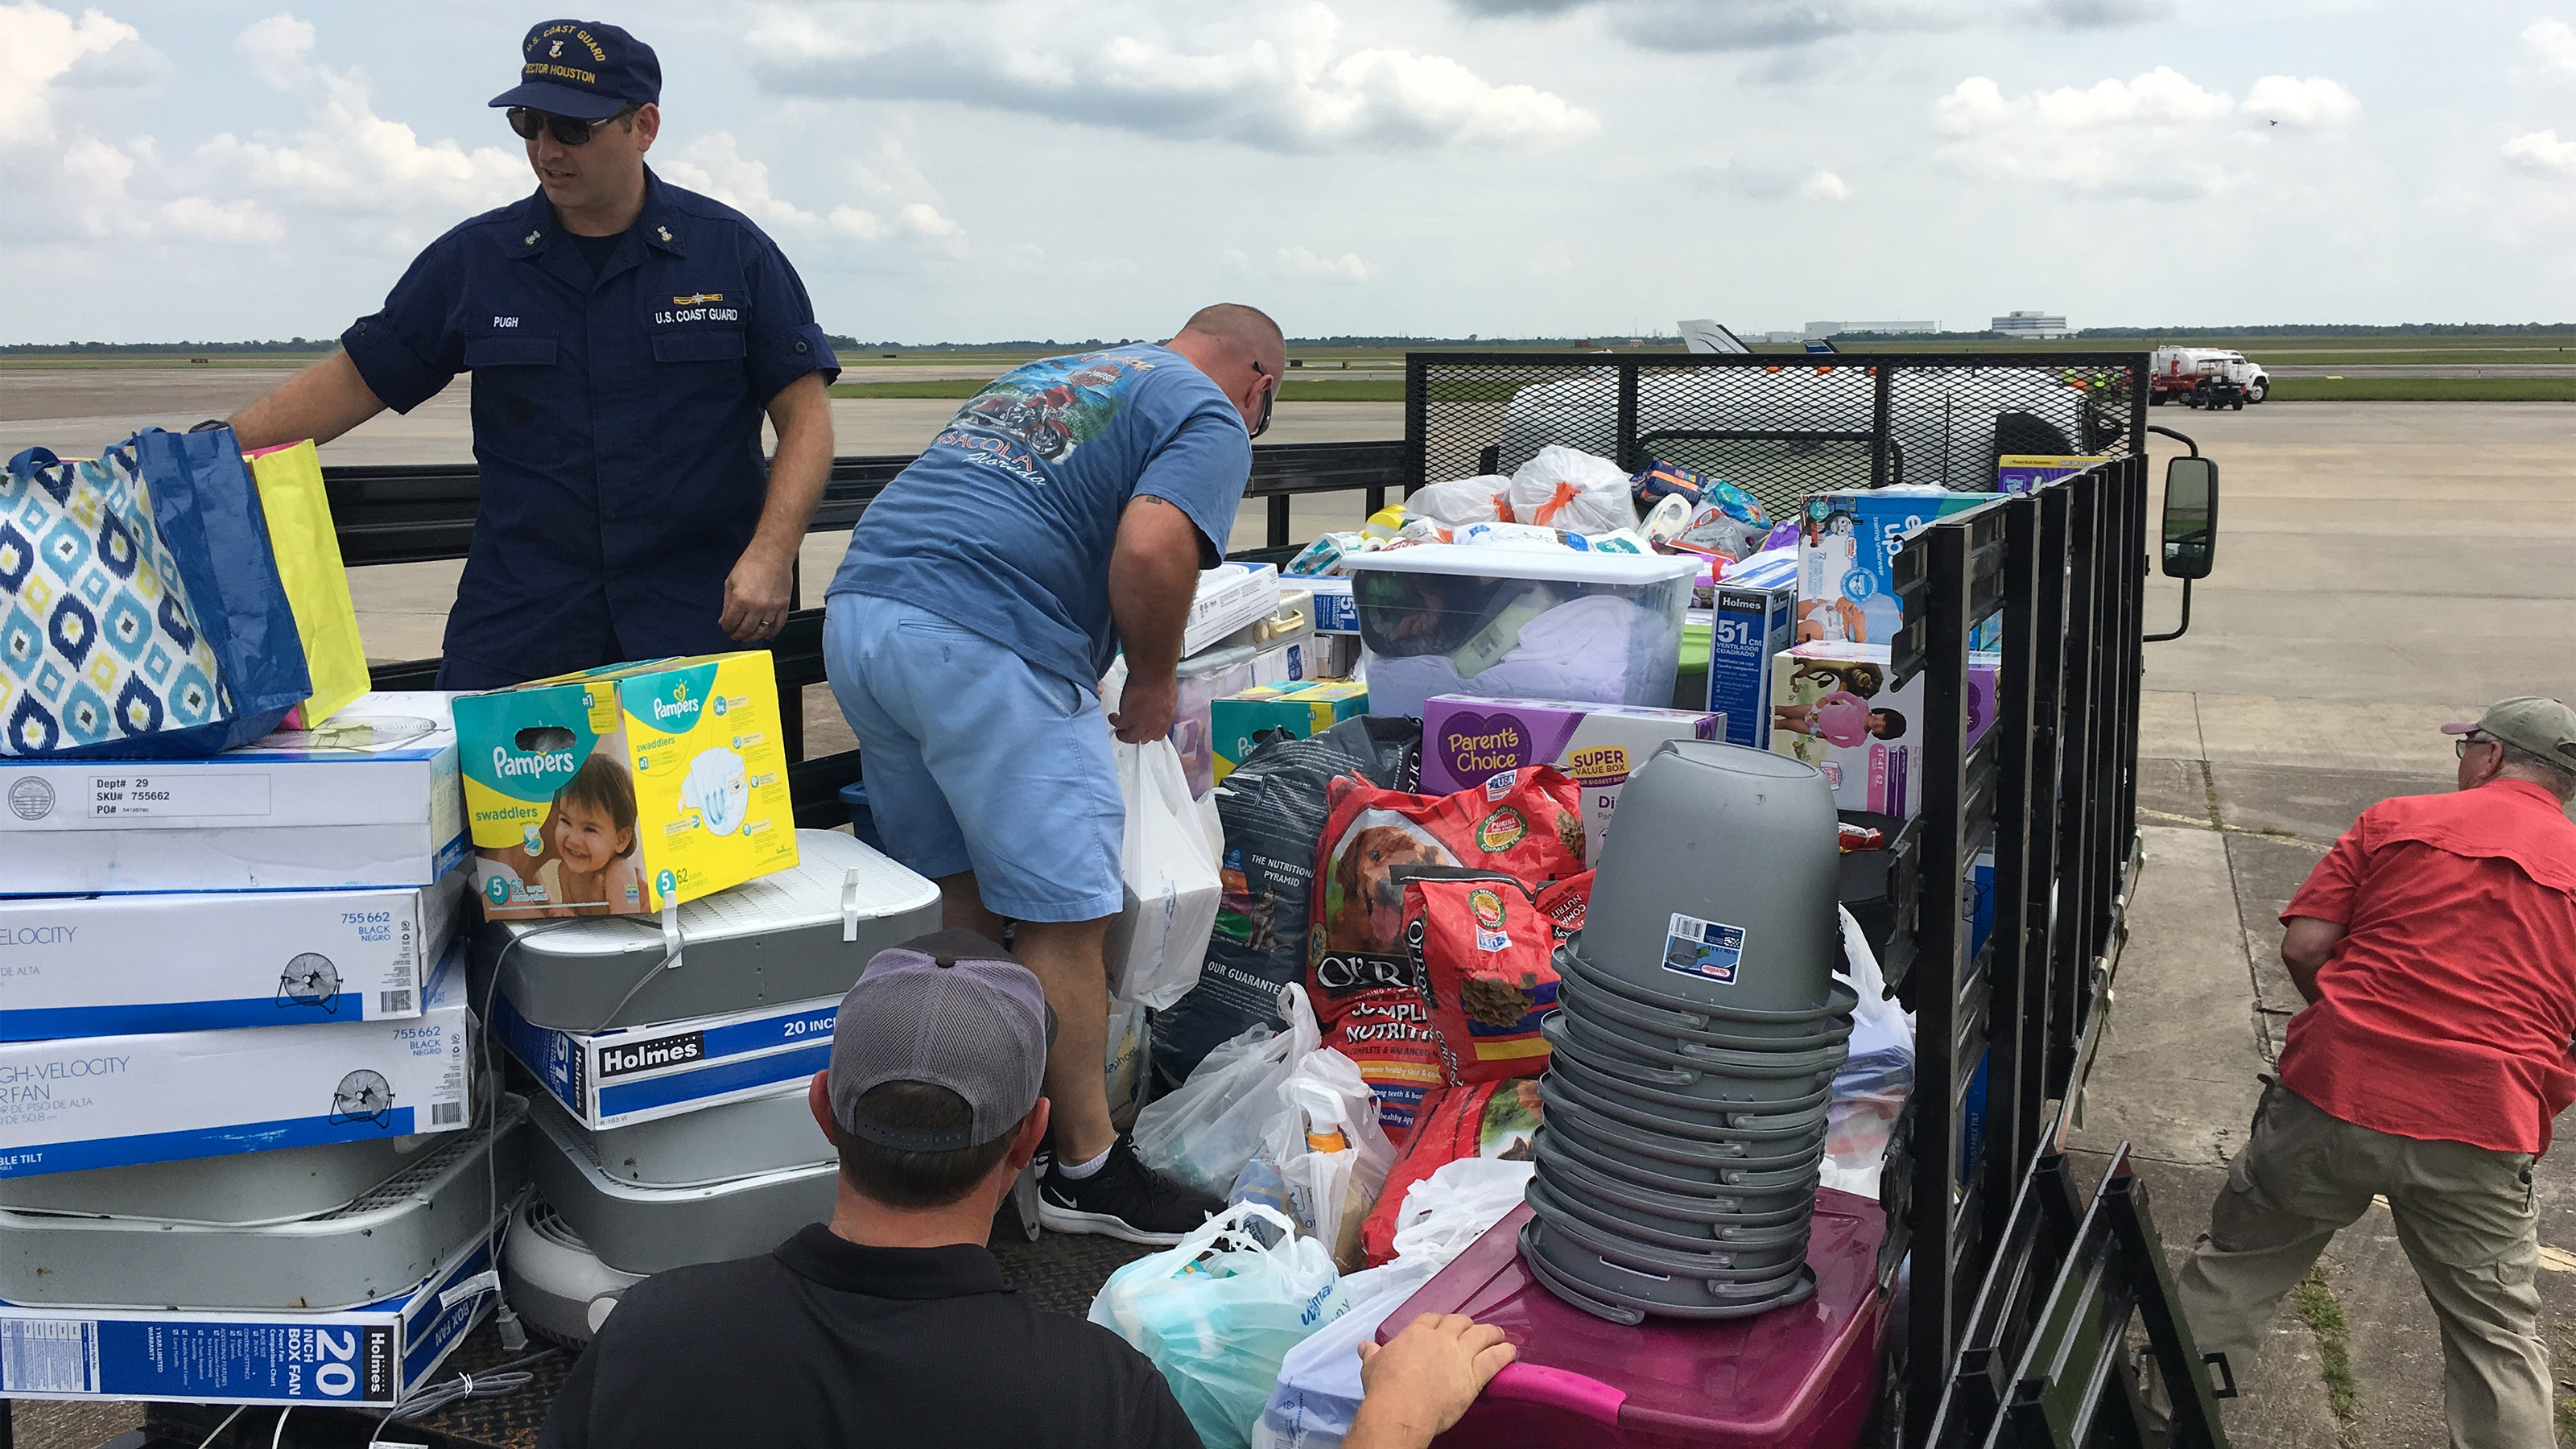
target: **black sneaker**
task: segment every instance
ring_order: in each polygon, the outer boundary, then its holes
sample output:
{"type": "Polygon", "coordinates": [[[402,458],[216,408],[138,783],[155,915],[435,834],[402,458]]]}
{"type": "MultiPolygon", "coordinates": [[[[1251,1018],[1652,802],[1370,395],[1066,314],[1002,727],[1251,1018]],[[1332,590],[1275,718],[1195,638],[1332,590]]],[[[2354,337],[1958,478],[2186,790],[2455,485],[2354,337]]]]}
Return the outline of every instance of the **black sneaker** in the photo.
{"type": "Polygon", "coordinates": [[[1181,1185],[1150,1170],[1136,1157],[1131,1139],[1122,1135],[1114,1143],[1107,1160],[1097,1172],[1080,1180],[1066,1178],[1051,1159],[1039,1178],[1039,1211],[1042,1227],[1061,1233],[1100,1235],[1149,1246],[1172,1246],[1225,1206],[1221,1199],[1181,1185]]]}

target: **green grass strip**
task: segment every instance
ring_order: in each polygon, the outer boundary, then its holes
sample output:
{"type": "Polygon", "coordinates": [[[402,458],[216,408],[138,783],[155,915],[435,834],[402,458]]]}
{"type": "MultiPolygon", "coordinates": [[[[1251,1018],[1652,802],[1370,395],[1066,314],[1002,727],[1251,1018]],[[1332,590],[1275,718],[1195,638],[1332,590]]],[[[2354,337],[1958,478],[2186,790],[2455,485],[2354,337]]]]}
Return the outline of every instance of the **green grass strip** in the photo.
{"type": "Polygon", "coordinates": [[[2332,1291],[2323,1262],[2317,1263],[2292,1293],[2296,1309],[2315,1335],[2319,1349],[2321,1375],[2329,1394],[2330,1406],[2339,1423],[2339,1438],[2350,1443],[2358,1417],[2357,1383],[2350,1362],[2348,1321],[2342,1306],[2332,1291]]]}
{"type": "Polygon", "coordinates": [[[2412,378],[2364,377],[2343,379],[2319,378],[2273,378],[2268,401],[2529,401],[2576,402],[2576,378],[2412,378]]]}

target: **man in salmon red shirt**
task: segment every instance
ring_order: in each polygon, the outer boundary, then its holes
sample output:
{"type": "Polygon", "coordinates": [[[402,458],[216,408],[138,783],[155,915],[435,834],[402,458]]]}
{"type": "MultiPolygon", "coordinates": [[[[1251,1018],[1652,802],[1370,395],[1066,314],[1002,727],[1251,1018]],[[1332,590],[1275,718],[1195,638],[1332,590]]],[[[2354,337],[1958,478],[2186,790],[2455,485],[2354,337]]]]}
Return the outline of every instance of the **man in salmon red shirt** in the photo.
{"type": "Polygon", "coordinates": [[[2281,1297],[2304,1276],[2335,1234],[2385,1196],[2401,1242],[2443,1327],[2446,1420],[2453,1449],[2523,1449],[2555,1442],[2547,1351],[2539,1335],[2533,1162],[2548,1149],[2552,1119],[2576,1097],[2576,829],[2565,813],[2576,792],[2576,710],[2554,699],[2518,698],[2495,704],[2475,725],[2459,724],[2458,793],[2390,798],[2370,807],[2333,847],[2285,909],[2282,957],[2309,1006],[2292,1020],[2278,1070],[2179,1283],[2183,1307],[2203,1352],[2227,1352],[2235,1379],[2246,1381],[2281,1297]]]}

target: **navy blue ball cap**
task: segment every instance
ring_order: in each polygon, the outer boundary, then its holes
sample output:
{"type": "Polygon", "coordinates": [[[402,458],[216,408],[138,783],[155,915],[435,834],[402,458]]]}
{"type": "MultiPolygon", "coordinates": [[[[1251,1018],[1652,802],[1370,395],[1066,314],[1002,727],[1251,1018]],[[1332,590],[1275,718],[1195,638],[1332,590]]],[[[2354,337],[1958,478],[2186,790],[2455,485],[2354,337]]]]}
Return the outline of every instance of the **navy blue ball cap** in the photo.
{"type": "Polygon", "coordinates": [[[549,20],[530,28],[524,43],[521,84],[490,100],[493,108],[523,107],[582,120],[602,120],[631,104],[657,103],[662,78],[654,50],[618,26],[578,20],[549,20]]]}

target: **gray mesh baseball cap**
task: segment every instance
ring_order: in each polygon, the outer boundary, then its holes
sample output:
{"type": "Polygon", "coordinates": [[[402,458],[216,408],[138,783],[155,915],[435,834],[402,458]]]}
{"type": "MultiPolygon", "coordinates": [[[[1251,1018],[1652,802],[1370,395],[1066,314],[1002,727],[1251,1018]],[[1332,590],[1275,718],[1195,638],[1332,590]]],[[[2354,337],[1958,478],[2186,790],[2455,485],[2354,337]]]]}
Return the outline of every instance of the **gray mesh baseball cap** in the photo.
{"type": "Polygon", "coordinates": [[[990,1141],[1023,1120],[1040,1095],[1046,1059],[1057,1025],[1036,977],[1003,948],[971,931],[947,929],[879,951],[841,1002],[835,1025],[827,1084],[834,1118],[849,1134],[900,1152],[956,1151],[990,1141]],[[955,1092],[973,1109],[971,1126],[945,1129],[912,1128],[875,1122],[858,1111],[860,1097],[889,1081],[937,1085],[955,1092]]]}

